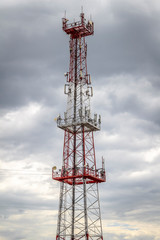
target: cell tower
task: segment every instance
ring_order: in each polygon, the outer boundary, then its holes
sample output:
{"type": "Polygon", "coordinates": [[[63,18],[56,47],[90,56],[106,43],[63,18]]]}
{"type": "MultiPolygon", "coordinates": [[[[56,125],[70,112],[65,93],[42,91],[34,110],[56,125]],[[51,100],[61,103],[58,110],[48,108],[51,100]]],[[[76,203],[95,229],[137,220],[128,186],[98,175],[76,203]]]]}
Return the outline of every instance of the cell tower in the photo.
{"type": "Polygon", "coordinates": [[[85,37],[94,34],[94,24],[91,20],[87,22],[84,17],[84,13],[80,13],[80,21],[69,23],[65,16],[62,20],[62,28],[70,37],[70,61],[69,72],[65,73],[66,78],[66,82],[64,89],[64,93],[67,94],[67,108],[63,118],[59,115],[57,119],[57,126],[64,130],[64,136],[63,159],[62,167],[58,172],[54,166],[51,177],[61,183],[60,192],[59,209],[56,240],[68,240],[91,239],[96,240],[103,239],[101,218],[98,187],[98,183],[105,182],[106,178],[104,163],[104,159],[102,157],[102,168],[97,169],[96,164],[95,150],[93,133],[100,130],[101,120],[101,116],[97,117],[96,113],[92,118],[90,107],[90,99],[93,95],[90,76],[87,71],[87,46],[85,42],[85,37]]]}

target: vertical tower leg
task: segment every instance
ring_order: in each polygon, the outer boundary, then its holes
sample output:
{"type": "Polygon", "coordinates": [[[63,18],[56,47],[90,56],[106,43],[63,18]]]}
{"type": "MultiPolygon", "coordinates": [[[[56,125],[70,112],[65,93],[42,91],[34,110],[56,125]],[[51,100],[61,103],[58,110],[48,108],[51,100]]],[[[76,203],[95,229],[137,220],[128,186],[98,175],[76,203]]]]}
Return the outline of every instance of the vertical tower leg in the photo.
{"type": "Polygon", "coordinates": [[[87,180],[83,179],[83,186],[84,194],[83,192],[84,200],[84,210],[85,224],[85,240],[88,240],[89,239],[88,228],[88,223],[87,208],[87,196],[86,185],[86,181],[87,180]]]}
{"type": "Polygon", "coordinates": [[[58,216],[57,231],[56,240],[60,240],[61,239],[65,240],[66,232],[66,212],[65,214],[66,210],[66,197],[67,187],[65,183],[63,182],[61,182],[60,187],[60,194],[59,211],[58,216]]]}
{"type": "MultiPolygon", "coordinates": [[[[75,76],[74,83],[74,117],[73,119],[76,123],[77,111],[77,39],[73,40],[75,41],[75,53],[74,58],[75,56],[74,63],[75,63],[74,70],[74,78],[75,76]]],[[[75,179],[73,179],[73,185],[72,202],[72,238],[70,239],[74,240],[75,239],[74,236],[75,232],[74,234],[75,217],[75,179]]],[[[75,175],[76,167],[76,141],[77,143],[76,138],[76,126],[74,126],[74,143],[73,150],[74,148],[73,157],[73,175],[75,175]]]]}

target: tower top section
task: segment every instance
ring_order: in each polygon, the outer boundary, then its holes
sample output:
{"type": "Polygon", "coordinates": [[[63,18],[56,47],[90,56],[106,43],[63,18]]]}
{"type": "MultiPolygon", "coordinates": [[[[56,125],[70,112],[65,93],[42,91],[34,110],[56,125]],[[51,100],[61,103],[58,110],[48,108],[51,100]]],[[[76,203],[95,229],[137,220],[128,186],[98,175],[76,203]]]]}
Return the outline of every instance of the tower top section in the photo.
{"type": "Polygon", "coordinates": [[[66,17],[62,18],[62,29],[74,39],[77,38],[85,37],[86,36],[93,35],[94,31],[94,24],[90,19],[87,23],[85,17],[84,18],[84,13],[81,13],[80,16],[80,21],[76,21],[75,23],[75,21],[72,23],[66,23],[70,20],[66,19],[66,17]]]}

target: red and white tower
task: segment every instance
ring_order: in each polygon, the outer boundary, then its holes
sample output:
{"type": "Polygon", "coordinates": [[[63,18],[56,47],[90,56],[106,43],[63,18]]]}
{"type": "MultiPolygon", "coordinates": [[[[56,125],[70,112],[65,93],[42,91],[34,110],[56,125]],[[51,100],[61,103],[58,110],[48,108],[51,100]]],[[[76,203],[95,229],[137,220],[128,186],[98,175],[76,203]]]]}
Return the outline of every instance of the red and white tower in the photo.
{"type": "Polygon", "coordinates": [[[67,83],[65,85],[64,92],[67,96],[67,108],[64,117],[58,116],[57,123],[58,127],[64,130],[64,136],[63,159],[62,167],[58,172],[54,167],[52,174],[53,179],[58,181],[61,183],[59,209],[56,240],[70,240],[89,239],[96,240],[103,239],[101,218],[98,188],[98,183],[105,182],[106,178],[103,157],[102,160],[102,168],[97,169],[96,162],[94,140],[94,132],[100,130],[101,121],[101,117],[95,114],[92,118],[90,106],[90,99],[93,95],[90,76],[87,71],[87,46],[85,40],[85,36],[93,35],[94,31],[94,25],[92,21],[85,22],[84,13],[81,13],[80,17],[80,21],[69,23],[66,18],[62,18],[62,25],[63,29],[70,37],[70,62],[69,71],[65,74],[67,83]]]}

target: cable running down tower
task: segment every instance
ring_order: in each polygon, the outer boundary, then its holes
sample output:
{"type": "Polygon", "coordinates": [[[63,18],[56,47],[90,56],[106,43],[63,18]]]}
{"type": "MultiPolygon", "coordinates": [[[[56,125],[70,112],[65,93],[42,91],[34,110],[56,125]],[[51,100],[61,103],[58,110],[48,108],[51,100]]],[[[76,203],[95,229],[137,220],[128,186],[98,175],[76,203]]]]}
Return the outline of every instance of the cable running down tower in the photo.
{"type": "Polygon", "coordinates": [[[90,99],[93,95],[93,90],[91,86],[91,78],[87,71],[87,45],[84,38],[94,34],[94,23],[91,21],[85,22],[84,13],[80,13],[80,21],[69,23],[66,18],[62,18],[62,28],[70,37],[69,48],[70,46],[70,59],[69,72],[65,73],[66,79],[66,83],[64,87],[64,92],[67,96],[67,108],[63,118],[59,115],[57,119],[57,126],[65,131],[64,132],[63,160],[62,167],[58,172],[53,166],[52,178],[60,182],[60,192],[59,209],[56,240],[91,240],[103,240],[98,187],[98,183],[105,182],[106,178],[104,163],[104,159],[102,157],[102,168],[97,169],[96,164],[95,150],[93,133],[100,130],[101,122],[101,116],[96,114],[92,118],[90,107],[90,99]]]}

